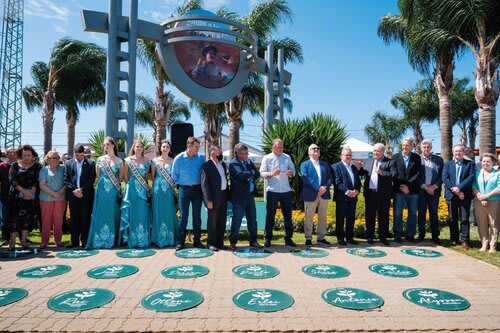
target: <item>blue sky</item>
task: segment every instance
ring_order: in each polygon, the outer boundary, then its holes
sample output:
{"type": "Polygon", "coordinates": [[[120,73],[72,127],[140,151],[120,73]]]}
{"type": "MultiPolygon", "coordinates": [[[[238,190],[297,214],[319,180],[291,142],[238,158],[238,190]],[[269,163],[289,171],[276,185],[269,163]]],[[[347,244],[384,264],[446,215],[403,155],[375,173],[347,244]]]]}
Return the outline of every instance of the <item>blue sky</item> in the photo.
{"type": "MultiPolygon", "coordinates": [[[[376,33],[378,24],[382,16],[388,13],[397,13],[397,0],[376,1],[370,0],[288,0],[294,16],[292,22],[284,22],[275,37],[292,37],[302,45],[305,59],[303,64],[289,64],[285,67],[292,73],[291,98],[294,104],[293,113],[286,116],[299,118],[314,112],[321,112],[335,115],[346,127],[351,137],[366,140],[363,129],[374,112],[380,110],[392,114],[399,113],[390,106],[390,97],[405,88],[413,86],[423,77],[408,65],[405,51],[397,43],[386,46],[376,33]]],[[[85,9],[107,12],[109,2],[102,0],[68,1],[48,0],[25,0],[24,33],[24,69],[23,86],[32,83],[30,68],[34,61],[48,61],[51,49],[58,39],[68,36],[107,47],[107,34],[83,32],[80,10],[85,9]]],[[[160,23],[183,1],[176,0],[141,0],[139,4],[139,18],[160,23]]],[[[90,133],[104,127],[104,107],[82,111],[80,121],[77,125],[76,142],[86,142],[90,133]]],[[[29,142],[41,151],[43,142],[40,112],[29,114],[23,106],[23,142],[29,142]]],[[[257,0],[206,0],[206,9],[214,11],[223,5],[243,15],[249,11],[257,0]]],[[[245,126],[241,136],[248,144],[259,145],[261,119],[246,115],[244,119],[245,126]]],[[[66,148],[66,128],[64,112],[56,112],[53,140],[55,149],[63,152],[66,148]]],[[[154,96],[155,82],[138,62],[137,91],[154,96]]],[[[455,77],[471,77],[476,63],[470,53],[466,53],[456,64],[455,77]]],[[[423,130],[426,137],[434,140],[434,149],[439,152],[439,131],[436,124],[426,124],[423,130]]],[[[194,124],[195,135],[203,135],[203,123],[194,110],[190,121],[194,124]]],[[[168,87],[178,98],[188,101],[187,97],[173,87],[168,87]]],[[[459,140],[458,128],[454,128],[454,142],[459,140]]],[[[124,16],[128,12],[128,0],[124,0],[124,16]]],[[[138,129],[141,133],[153,133],[149,130],[138,129]]]]}

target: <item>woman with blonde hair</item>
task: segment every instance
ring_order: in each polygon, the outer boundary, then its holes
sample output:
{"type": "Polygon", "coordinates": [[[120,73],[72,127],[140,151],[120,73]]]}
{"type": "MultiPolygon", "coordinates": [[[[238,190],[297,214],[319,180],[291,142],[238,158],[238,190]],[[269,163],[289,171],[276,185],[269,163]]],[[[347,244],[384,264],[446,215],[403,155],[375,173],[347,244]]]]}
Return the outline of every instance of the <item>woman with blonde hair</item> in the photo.
{"type": "Polygon", "coordinates": [[[500,221],[500,171],[493,168],[497,161],[494,155],[490,153],[482,153],[481,160],[482,169],[477,171],[474,179],[473,188],[473,192],[476,202],[475,207],[475,211],[479,233],[482,245],[480,251],[487,251],[489,246],[489,252],[492,253],[496,252],[496,244],[498,236],[498,232],[500,221]]]}
{"type": "Polygon", "coordinates": [[[61,247],[62,233],[62,226],[64,214],[66,206],[66,197],[65,195],[66,187],[64,183],[64,166],[60,164],[60,157],[58,151],[49,151],[44,158],[45,166],[40,170],[39,177],[40,194],[39,198],[40,202],[42,227],[41,230],[41,249],[46,248],[50,238],[51,229],[53,230],[54,240],[57,247],[61,247]]]}

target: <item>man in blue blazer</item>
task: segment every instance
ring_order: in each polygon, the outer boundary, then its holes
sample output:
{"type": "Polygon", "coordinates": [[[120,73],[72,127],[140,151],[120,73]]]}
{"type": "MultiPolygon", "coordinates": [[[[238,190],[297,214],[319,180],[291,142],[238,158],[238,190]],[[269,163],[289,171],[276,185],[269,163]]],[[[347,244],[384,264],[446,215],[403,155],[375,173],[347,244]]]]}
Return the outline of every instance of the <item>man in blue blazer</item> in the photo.
{"type": "Polygon", "coordinates": [[[247,225],[247,229],[249,233],[249,243],[250,247],[263,248],[257,241],[257,232],[256,209],[254,197],[256,193],[256,183],[260,176],[260,172],[249,158],[248,148],[245,144],[239,143],[234,146],[235,157],[229,163],[229,172],[232,191],[234,194],[231,199],[233,207],[233,213],[231,225],[230,242],[230,249],[235,251],[243,215],[246,215],[247,225]]]}
{"type": "Polygon", "coordinates": [[[440,232],[438,218],[438,208],[441,191],[443,166],[444,164],[443,159],[439,156],[432,154],[432,140],[425,139],[420,143],[422,152],[421,156],[420,187],[419,199],[418,220],[418,228],[419,234],[418,241],[422,241],[425,239],[426,227],[426,212],[429,211],[429,216],[432,235],[432,241],[436,244],[441,244],[441,240],[439,238],[440,232]]]}
{"type": "Polygon", "coordinates": [[[347,243],[356,245],[359,243],[354,240],[354,226],[356,206],[361,188],[361,183],[358,169],[352,163],[352,150],[347,147],[343,147],[341,154],[341,161],[332,165],[334,177],[334,199],[336,203],[336,226],[335,230],[339,245],[347,245],[347,243]],[[344,231],[345,224],[345,233],[344,231]]]}
{"type": "Polygon", "coordinates": [[[311,144],[308,149],[308,153],[310,158],[302,163],[300,168],[303,187],[302,186],[301,198],[304,202],[305,208],[305,230],[306,246],[312,246],[313,218],[317,208],[318,211],[317,242],[327,245],[332,244],[325,239],[327,220],[327,210],[330,197],[330,187],[333,181],[329,166],[326,162],[319,160],[320,156],[320,148],[315,144],[311,144]]]}
{"type": "Polygon", "coordinates": [[[472,197],[472,186],[475,174],[475,165],[473,161],[464,159],[464,151],[465,147],[461,144],[456,144],[453,148],[453,153],[454,159],[445,163],[443,171],[442,179],[445,186],[445,198],[447,202],[449,214],[450,236],[451,246],[457,246],[460,240],[464,249],[469,249],[469,222],[470,208],[472,197]],[[458,223],[460,219],[460,232],[458,223]]]}

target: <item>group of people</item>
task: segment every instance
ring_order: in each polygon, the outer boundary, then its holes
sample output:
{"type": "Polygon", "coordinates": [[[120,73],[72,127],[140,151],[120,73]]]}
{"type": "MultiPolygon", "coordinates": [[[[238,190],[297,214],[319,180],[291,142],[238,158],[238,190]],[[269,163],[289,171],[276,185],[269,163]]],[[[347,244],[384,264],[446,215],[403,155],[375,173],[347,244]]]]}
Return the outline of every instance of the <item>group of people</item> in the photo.
{"type": "MultiPolygon", "coordinates": [[[[263,157],[259,170],[250,159],[248,146],[239,142],[234,148],[234,156],[227,165],[223,162],[221,146],[210,146],[208,160],[198,154],[201,142],[195,137],[188,137],[185,151],[173,157],[170,143],[164,139],[156,158],[151,160],[146,157],[144,144],[139,140],[134,141],[128,156],[124,160],[117,156],[117,148],[113,138],[104,139],[104,154],[95,161],[86,156],[83,145],[75,146],[72,158],[63,164],[57,151],[49,151],[44,157],[44,167],[39,162],[34,148],[26,144],[18,149],[7,149],[7,160],[0,163],[2,216],[2,233],[13,251],[17,232],[23,248],[28,248],[27,234],[40,220],[42,249],[48,245],[51,230],[57,246],[62,246],[62,223],[68,202],[71,219],[71,243],[66,247],[101,248],[124,246],[135,248],[175,246],[176,250],[184,249],[190,209],[192,213],[193,246],[217,251],[221,249],[236,250],[242,219],[246,216],[249,247],[259,248],[271,246],[278,204],[283,214],[286,246],[297,246],[293,240],[292,207],[293,193],[289,180],[297,174],[291,157],[283,152],[285,144],[279,138],[272,141],[272,152],[263,157]],[[266,214],[263,246],[257,240],[257,228],[255,198],[259,178],[265,178],[266,214]],[[207,245],[201,242],[201,212],[203,201],[207,209],[207,245]],[[228,200],[232,203],[232,216],[228,247],[224,245],[228,200]],[[176,200],[180,215],[177,219],[176,200]]],[[[451,244],[469,248],[469,219],[472,201],[482,244],[481,251],[495,252],[498,234],[500,193],[500,173],[496,167],[497,159],[493,154],[482,154],[479,166],[464,157],[465,146],[458,144],[453,147],[453,160],[444,163],[442,158],[432,153],[432,141],[422,140],[420,155],[414,152],[412,139],[404,138],[401,151],[390,158],[385,155],[385,146],[379,142],[373,146],[373,158],[353,164],[351,148],[342,147],[340,162],[331,165],[320,159],[322,149],[313,143],[308,148],[309,158],[300,165],[302,185],[301,198],[304,202],[306,246],[312,246],[313,218],[317,211],[317,242],[326,245],[332,244],[326,239],[327,211],[333,185],[333,199],[336,203],[335,231],[339,245],[358,244],[353,235],[356,207],[364,178],[365,211],[367,242],[373,244],[378,219],[378,237],[383,245],[389,245],[389,212],[392,199],[394,212],[393,229],[395,243],[425,240],[427,213],[429,217],[433,243],[439,244],[438,204],[443,185],[448,206],[451,244]],[[405,226],[403,220],[403,209],[406,205],[409,211],[405,226]]]]}

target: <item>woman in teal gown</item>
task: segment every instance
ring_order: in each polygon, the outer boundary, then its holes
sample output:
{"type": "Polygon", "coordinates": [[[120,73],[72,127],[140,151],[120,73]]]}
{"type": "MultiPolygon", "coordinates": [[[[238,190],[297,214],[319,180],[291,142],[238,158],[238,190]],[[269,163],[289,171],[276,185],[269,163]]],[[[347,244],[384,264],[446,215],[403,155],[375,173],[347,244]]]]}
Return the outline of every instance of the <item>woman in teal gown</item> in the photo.
{"type": "Polygon", "coordinates": [[[174,190],[171,185],[162,174],[161,168],[170,176],[173,161],[170,142],[163,140],[161,146],[160,154],[152,161],[152,176],[154,180],[152,194],[152,215],[153,213],[152,227],[151,242],[159,247],[172,246],[176,244],[176,239],[178,222],[176,212],[174,198],[174,190]]]}
{"type": "Polygon", "coordinates": [[[123,176],[123,161],[117,156],[117,147],[111,136],[104,139],[104,150],[107,154],[98,158],[96,165],[97,186],[96,188],[89,234],[86,248],[90,249],[113,248],[116,244],[119,221],[119,207],[118,200],[120,183],[123,176]],[[113,174],[114,182],[108,174],[108,171],[113,174]]]}
{"type": "Polygon", "coordinates": [[[144,156],[144,144],[139,140],[135,140],[131,148],[129,155],[125,160],[124,169],[124,179],[128,180],[125,188],[123,200],[121,207],[120,228],[120,239],[123,245],[126,243],[129,248],[144,248],[149,247],[150,243],[151,215],[151,211],[148,198],[150,194],[149,186],[147,180],[150,176],[150,171],[151,161],[144,156]]]}

